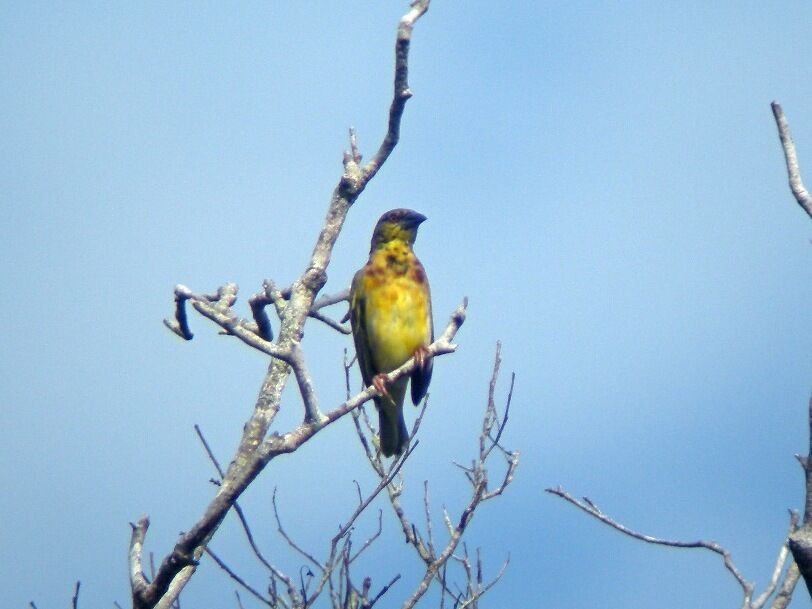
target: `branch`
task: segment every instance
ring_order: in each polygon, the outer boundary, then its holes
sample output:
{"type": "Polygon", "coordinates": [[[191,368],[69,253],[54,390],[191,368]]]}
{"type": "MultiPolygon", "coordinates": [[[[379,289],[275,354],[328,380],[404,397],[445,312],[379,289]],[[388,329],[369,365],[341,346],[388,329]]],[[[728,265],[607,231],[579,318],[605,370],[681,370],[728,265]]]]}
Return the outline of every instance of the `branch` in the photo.
{"type": "MultiPolygon", "coordinates": [[[[490,589],[501,576],[501,572],[490,584],[483,585],[479,568],[474,583],[470,570],[466,571],[471,595],[456,595],[447,588],[445,572],[448,562],[452,557],[475,513],[481,503],[501,494],[511,482],[519,460],[518,453],[499,448],[506,460],[506,474],[498,487],[489,492],[486,462],[503,431],[503,424],[508,419],[496,416],[493,397],[500,366],[500,346],[497,344],[497,352],[489,387],[489,398],[479,439],[478,457],[469,468],[463,468],[472,487],[469,501],[454,524],[446,511],[442,510],[449,537],[444,547],[437,553],[435,549],[435,536],[432,528],[427,483],[424,484],[423,510],[427,525],[427,538],[423,537],[414,523],[408,518],[400,500],[403,484],[394,484],[391,473],[386,472],[379,453],[372,451],[360,423],[360,419],[364,418],[367,428],[370,428],[369,420],[363,416],[354,416],[356,429],[368,460],[376,474],[385,482],[390,503],[403,531],[407,543],[413,547],[425,567],[424,574],[414,591],[402,605],[402,609],[411,609],[425,594],[433,580],[437,580],[443,593],[452,597],[456,606],[474,606],[477,599],[490,589]]],[[[422,411],[413,428],[411,438],[416,436],[422,415],[422,411]]],[[[345,376],[349,367],[345,361],[345,376]]]]}
{"type": "Polygon", "coordinates": [[[255,333],[264,340],[269,342],[273,340],[273,332],[269,317],[265,311],[265,307],[270,304],[274,304],[274,299],[269,292],[267,282],[265,283],[265,289],[249,298],[249,303],[256,325],[255,333]]]}
{"type": "Polygon", "coordinates": [[[808,410],[809,442],[807,457],[796,456],[804,469],[805,485],[805,505],[802,526],[791,533],[789,537],[789,547],[800,573],[803,577],[810,595],[812,595],[812,464],[809,459],[812,455],[812,398],[809,399],[808,410]]]}
{"type": "MultiPolygon", "coordinates": [[[[238,338],[248,345],[272,357],[287,361],[291,358],[288,351],[265,339],[258,333],[260,324],[264,326],[264,322],[257,323],[252,329],[250,324],[233,313],[230,307],[235,302],[238,289],[236,284],[230,283],[218,289],[216,296],[194,293],[186,286],[179,284],[175,287],[176,319],[172,320],[165,319],[164,324],[175,333],[189,341],[193,335],[189,329],[185,306],[187,301],[202,315],[220,326],[226,334],[232,335],[238,338]]],[[[269,322],[267,327],[261,332],[271,332],[269,322]]],[[[256,294],[251,300],[257,299],[256,294]]]]}
{"type": "MultiPolygon", "coordinates": [[[[781,547],[778,554],[769,583],[764,590],[752,603],[752,609],[761,609],[778,587],[783,570],[787,559],[789,555],[788,542],[788,538],[797,527],[798,516],[796,512],[790,510],[790,522],[788,535],[781,547]]],[[[788,600],[791,598],[792,590],[790,587],[788,600]]],[[[787,576],[784,577],[786,582],[787,576]]]]}
{"type": "Polygon", "coordinates": [[[416,22],[429,8],[430,0],[413,0],[411,8],[399,21],[395,53],[395,71],[393,100],[390,107],[387,133],[378,149],[371,159],[362,169],[357,166],[361,159],[358,150],[354,130],[350,133],[351,151],[345,155],[345,166],[350,164],[353,171],[345,174],[346,183],[344,187],[357,196],[380,169],[398,143],[400,135],[400,125],[406,102],[413,94],[408,85],[408,56],[413,28],[416,22]]]}
{"type": "Polygon", "coordinates": [[[742,588],[744,597],[743,607],[749,607],[753,592],[754,585],[745,579],[733,562],[730,552],[715,542],[702,540],[691,542],[663,539],[637,532],[619,523],[604,513],[589,499],[585,497],[581,502],[560,487],[544,489],[549,493],[557,496],[574,505],[589,515],[594,517],[613,528],[630,537],[652,544],[680,548],[703,548],[722,556],[725,566],[742,588]]]}
{"type": "MultiPolygon", "coordinates": [[[[810,590],[810,575],[812,556],[812,469],[809,458],[796,455],[804,470],[806,478],[806,509],[803,526],[798,527],[798,514],[790,511],[790,521],[788,534],[781,546],[769,581],[764,590],[757,598],[753,599],[754,584],[746,580],[733,562],[730,552],[715,542],[702,540],[691,542],[663,539],[637,532],[619,523],[601,511],[596,504],[586,497],[581,500],[576,499],[560,487],[546,489],[547,492],[557,496],[574,505],[589,515],[628,536],[648,543],[678,548],[704,548],[721,556],[727,569],[733,576],[742,589],[743,593],[742,609],[762,609],[770,598],[775,593],[770,609],[786,609],[791,600],[793,592],[800,575],[804,575],[807,585],[810,590]],[[796,560],[784,571],[790,550],[796,560]]],[[[809,402],[810,454],[812,454],[812,397],[809,402]]]]}
{"type": "Polygon", "coordinates": [[[306,366],[303,352],[299,343],[294,341],[291,348],[291,356],[289,362],[293,370],[304,405],[305,415],[304,419],[306,423],[320,422],[323,416],[320,412],[318,405],[318,401],[314,387],[312,378],[306,366]]]}
{"type": "Polygon", "coordinates": [[[769,609],[785,609],[789,606],[795,586],[800,577],[800,573],[796,563],[792,562],[785,573],[784,580],[769,609]]]}
{"type": "Polygon", "coordinates": [[[72,609],[78,609],[78,604],[79,592],[81,584],[81,582],[77,581],[75,585],[75,589],[74,594],[72,598],[72,609]]]}
{"type": "Polygon", "coordinates": [[[149,586],[144,572],[142,566],[142,557],[144,541],[149,524],[149,519],[146,515],[141,517],[136,524],[131,523],[132,531],[129,552],[130,580],[133,597],[140,596],[145,593],[149,586]]]}
{"type": "MultiPolygon", "coordinates": [[[[377,395],[377,391],[372,385],[314,421],[305,421],[292,431],[284,434],[272,434],[250,455],[238,454],[237,458],[243,457],[247,460],[242,468],[235,470],[234,461],[226,473],[215,497],[200,520],[186,533],[182,535],[175,548],[164,560],[158,570],[155,580],[144,589],[139,588],[139,599],[136,609],[153,606],[148,603],[157,602],[153,594],[176,577],[184,578],[184,585],[193,572],[196,562],[211,537],[243,491],[272,459],[280,455],[294,452],[314,435],[326,427],[377,395]]],[[[455,352],[456,346],[452,341],[464,321],[467,301],[466,300],[452,313],[445,331],[428,347],[426,357],[430,357],[455,352]]],[[[387,376],[388,383],[411,373],[416,365],[413,358],[387,376]]]]}
{"type": "Polygon", "coordinates": [[[785,157],[790,189],[798,203],[811,218],[812,216],[812,197],[805,188],[801,178],[799,166],[794,143],[790,131],[788,123],[784,115],[782,108],[778,102],[773,101],[771,105],[785,157]]]}
{"type": "Polygon", "coordinates": [[[249,584],[235,572],[218,556],[209,548],[205,548],[205,553],[210,556],[219,567],[229,575],[229,577],[242,587],[258,600],[269,607],[273,607],[272,602],[249,584]]]}
{"type": "MultiPolygon", "coordinates": [[[[349,302],[349,289],[346,289],[333,295],[322,295],[313,305],[308,315],[312,318],[322,322],[337,331],[343,334],[351,335],[351,329],[349,325],[345,323],[349,318],[349,310],[340,323],[319,312],[321,309],[341,302],[349,302]]],[[[279,311],[284,308],[285,301],[290,298],[290,290],[286,289],[278,292],[278,298],[275,302],[279,311]]]]}
{"type": "MultiPolygon", "coordinates": [[[[277,578],[285,584],[289,595],[294,606],[299,602],[296,592],[295,586],[292,580],[267,561],[257,546],[246,517],[239,503],[235,501],[233,507],[242,526],[247,539],[253,552],[256,557],[266,568],[271,574],[273,585],[277,578]]],[[[219,479],[215,482],[219,485],[221,483],[224,473],[220,465],[199,426],[195,423],[194,428],[210,460],[218,473],[219,479]]],[[[283,608],[287,606],[281,599],[275,598],[282,603],[283,608]]],[[[210,554],[210,555],[217,563],[217,558],[210,554]]]]}
{"type": "MultiPolygon", "coordinates": [[[[134,609],[145,609],[154,607],[169,608],[193,574],[196,563],[210,539],[235,501],[274,456],[295,450],[315,433],[372,397],[373,390],[368,389],[359,396],[320,418],[311,400],[305,423],[289,433],[266,438],[269,426],[279,409],[281,396],[291,371],[287,361],[294,345],[301,342],[305,323],[313,308],[315,298],[326,282],[326,272],[333,249],[351,206],[391,153],[399,138],[400,123],[406,99],[411,95],[407,83],[408,57],[412,28],[417,20],[428,9],[428,0],[419,0],[400,21],[397,35],[393,102],[390,107],[388,131],[378,151],[364,169],[359,168],[360,159],[355,138],[351,135],[350,152],[344,155],[344,171],[332,194],[326,217],[306,268],[290,288],[290,299],[282,312],[278,339],[273,343],[269,342],[270,333],[258,319],[256,331],[229,311],[237,285],[230,284],[222,290],[233,287],[233,294],[214,299],[196,296],[182,285],[175,289],[176,311],[175,320],[165,322],[168,327],[184,339],[191,339],[185,308],[187,300],[198,311],[247,344],[273,357],[259,394],[253,414],[243,428],[242,439],[216,494],[197,523],[181,537],[173,550],[164,558],[153,581],[147,585],[139,560],[147,527],[133,527],[130,568],[134,609]]],[[[434,355],[454,351],[447,338],[445,343],[436,344],[434,355]]],[[[392,377],[404,374],[414,362],[409,362],[392,377]]],[[[464,311],[452,334],[464,320],[464,311]]]]}

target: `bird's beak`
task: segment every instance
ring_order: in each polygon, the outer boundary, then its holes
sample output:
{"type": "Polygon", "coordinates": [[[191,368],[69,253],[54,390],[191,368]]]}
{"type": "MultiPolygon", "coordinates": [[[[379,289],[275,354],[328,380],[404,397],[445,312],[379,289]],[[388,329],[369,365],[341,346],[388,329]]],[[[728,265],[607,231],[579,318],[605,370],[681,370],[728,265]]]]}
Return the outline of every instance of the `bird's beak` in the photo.
{"type": "Polygon", "coordinates": [[[407,218],[410,225],[414,227],[418,226],[423,222],[427,220],[427,217],[422,214],[418,212],[412,211],[407,218]]]}

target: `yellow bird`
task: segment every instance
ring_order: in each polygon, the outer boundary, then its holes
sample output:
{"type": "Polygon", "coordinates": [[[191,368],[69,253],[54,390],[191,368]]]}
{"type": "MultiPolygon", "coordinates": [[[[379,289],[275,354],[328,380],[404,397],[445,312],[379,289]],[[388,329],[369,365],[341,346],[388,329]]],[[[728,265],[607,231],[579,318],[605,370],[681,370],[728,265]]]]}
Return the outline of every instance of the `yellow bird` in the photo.
{"type": "Polygon", "coordinates": [[[350,292],[350,316],[357,357],[365,386],[374,385],[382,395],[373,399],[379,414],[380,447],[384,456],[401,455],[408,443],[409,439],[402,412],[408,377],[403,377],[387,387],[383,375],[397,368],[414,356],[418,364],[411,375],[411,398],[416,405],[426,393],[432,375],[433,359],[426,359],[426,348],[434,339],[429,285],[423,266],[412,250],[419,225],[427,218],[423,215],[410,209],[394,209],[382,215],[373,231],[369,261],[354,276],[350,292]]]}

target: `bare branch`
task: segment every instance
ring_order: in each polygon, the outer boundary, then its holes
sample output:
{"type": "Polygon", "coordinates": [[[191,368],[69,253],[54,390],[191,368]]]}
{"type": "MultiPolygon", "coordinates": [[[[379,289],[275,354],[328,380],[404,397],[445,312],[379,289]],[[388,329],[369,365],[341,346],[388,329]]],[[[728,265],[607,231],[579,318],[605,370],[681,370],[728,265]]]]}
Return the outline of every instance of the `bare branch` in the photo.
{"type": "MultiPolygon", "coordinates": [[[[349,313],[339,322],[332,319],[321,313],[320,310],[337,303],[349,301],[349,288],[332,295],[323,295],[313,304],[308,314],[312,318],[317,320],[327,325],[333,329],[343,334],[351,335],[351,328],[345,323],[349,318],[349,313]]],[[[276,299],[277,309],[280,313],[291,293],[290,288],[277,293],[278,298],[276,299]]]]}
{"type": "Polygon", "coordinates": [[[730,552],[715,542],[702,540],[689,542],[659,538],[637,532],[616,521],[601,511],[596,504],[587,498],[580,501],[572,496],[561,487],[544,489],[549,493],[555,495],[576,506],[589,515],[594,517],[624,534],[647,543],[678,548],[703,548],[722,556],[725,566],[742,588],[744,596],[744,607],[750,606],[754,585],[745,579],[733,562],[730,552]]]}
{"type": "Polygon", "coordinates": [[[131,523],[132,531],[129,553],[130,581],[133,597],[141,596],[148,587],[148,583],[142,567],[142,557],[144,541],[149,524],[149,518],[145,515],[140,518],[136,524],[131,523]]]}
{"type": "MultiPolygon", "coordinates": [[[[414,606],[427,591],[432,581],[437,580],[442,590],[442,594],[448,594],[457,606],[470,600],[469,606],[474,606],[477,598],[491,587],[496,580],[487,586],[482,586],[481,562],[478,558],[476,573],[470,568],[470,564],[463,562],[470,593],[456,594],[448,589],[446,578],[447,564],[461,540],[478,506],[484,501],[501,493],[512,480],[515,469],[518,464],[518,454],[500,448],[501,453],[506,456],[507,470],[503,483],[489,494],[486,461],[501,434],[500,424],[507,419],[497,417],[493,403],[493,393],[498,375],[500,359],[498,348],[489,391],[490,398],[485,413],[479,443],[478,459],[474,460],[470,468],[463,468],[472,486],[471,497],[454,524],[444,507],[443,514],[449,537],[444,547],[437,553],[434,546],[435,541],[431,521],[427,483],[424,483],[423,509],[427,530],[427,541],[423,539],[417,527],[407,516],[400,502],[401,486],[390,482],[386,484],[389,500],[394,512],[400,523],[407,542],[413,547],[425,566],[424,574],[414,591],[402,605],[403,609],[408,609],[414,606]]],[[[358,435],[364,447],[368,460],[376,473],[383,479],[387,477],[379,454],[371,451],[360,423],[363,411],[354,417],[358,435]]],[[[418,418],[412,432],[412,438],[416,435],[426,405],[424,401],[424,410],[418,418]]],[[[345,355],[345,374],[347,368],[345,355]]]]}
{"type": "MultiPolygon", "coordinates": [[[[291,579],[276,568],[266,559],[258,547],[256,543],[246,517],[239,503],[235,501],[233,506],[251,548],[255,556],[271,574],[272,578],[278,579],[285,583],[287,590],[292,602],[296,605],[299,601],[298,596],[296,593],[295,586],[291,579]]],[[[195,424],[194,428],[210,460],[219,474],[220,480],[223,478],[223,471],[219,463],[210,447],[199,426],[195,424]]],[[[283,607],[287,606],[282,599],[277,599],[283,607]]]]}
{"type": "Polygon", "coordinates": [[[380,598],[401,578],[401,574],[396,574],[380,591],[374,598],[370,600],[366,607],[369,609],[371,609],[380,598]]]}
{"type": "Polygon", "coordinates": [[[205,549],[205,553],[211,557],[220,568],[224,571],[237,583],[262,603],[271,607],[273,606],[272,602],[249,584],[237,574],[221,559],[208,547],[205,549]]]}
{"type": "Polygon", "coordinates": [[[796,563],[792,562],[788,568],[784,577],[784,580],[769,609],[786,609],[790,603],[794,589],[800,577],[800,572],[796,563]]]}
{"type": "Polygon", "coordinates": [[[347,563],[351,564],[367,549],[379,538],[383,530],[383,525],[382,518],[383,512],[379,508],[378,513],[378,523],[376,531],[371,535],[353,555],[349,556],[347,563]]]}
{"type": "Polygon", "coordinates": [[[75,585],[75,589],[74,594],[72,598],[72,609],[78,609],[78,600],[81,583],[80,581],[77,581],[75,585]]]}
{"type": "Polygon", "coordinates": [[[272,504],[274,516],[277,524],[277,530],[290,547],[314,565],[318,570],[323,570],[323,565],[311,554],[297,545],[287,533],[282,525],[277,506],[276,497],[277,490],[275,487],[272,497],[272,504]]]}
{"type": "Polygon", "coordinates": [[[803,577],[808,591],[812,595],[812,467],[810,467],[810,457],[812,457],[812,396],[808,404],[808,412],[807,416],[809,429],[809,442],[807,458],[799,457],[800,462],[804,469],[805,483],[805,505],[802,523],[800,527],[790,533],[788,545],[800,573],[803,577]]]}
{"type": "Polygon", "coordinates": [[[784,115],[782,108],[778,102],[773,101],[771,105],[785,157],[790,189],[795,198],[798,203],[811,218],[812,216],[812,197],[805,188],[801,178],[799,166],[794,143],[790,131],[788,123],[784,115]]]}
{"type": "MultiPolygon", "coordinates": [[[[408,54],[413,25],[428,8],[428,0],[418,0],[400,21],[396,42],[395,84],[387,134],[373,160],[361,169],[356,139],[351,135],[350,146],[353,152],[344,156],[344,171],[332,194],[324,222],[305,270],[292,285],[284,308],[271,297],[281,318],[278,339],[273,343],[264,339],[270,335],[259,319],[254,325],[241,320],[229,310],[236,297],[236,285],[228,284],[219,291],[217,298],[196,295],[182,285],[176,288],[176,313],[174,321],[165,324],[185,339],[191,338],[183,306],[188,300],[196,310],[247,344],[269,355],[272,359],[251,417],[244,426],[241,441],[214,497],[199,520],[179,540],[172,551],[164,558],[153,581],[147,585],[140,567],[140,553],[146,528],[134,528],[130,568],[134,609],[158,607],[168,609],[191,577],[205,547],[231,507],[245,489],[274,457],[294,451],[316,433],[374,396],[374,389],[369,388],[323,416],[319,416],[313,401],[306,400],[306,421],[288,433],[267,435],[269,427],[279,410],[281,395],[291,372],[289,364],[291,349],[302,340],[305,323],[313,309],[315,298],[326,282],[326,272],[332,252],[350,207],[390,154],[398,141],[400,122],[406,100],[412,94],[408,89],[408,54]]],[[[433,355],[452,352],[455,348],[451,340],[464,319],[464,306],[442,337],[433,344],[433,355]]],[[[415,362],[410,361],[389,376],[393,380],[412,371],[415,362]]]]}
{"type": "Polygon", "coordinates": [[[781,546],[775,563],[773,572],[769,582],[765,589],[751,604],[754,609],[761,609],[769,598],[775,591],[777,587],[788,556],[789,556],[789,551],[786,543],[781,546]]]}
{"type": "Polygon", "coordinates": [[[493,579],[483,586],[481,578],[481,565],[478,563],[478,586],[472,593],[469,598],[457,605],[457,609],[463,609],[470,606],[474,606],[477,601],[494,587],[501,579],[510,563],[510,556],[503,563],[496,575],[493,579]]]}
{"type": "MultiPolygon", "coordinates": [[[[154,582],[149,585],[150,593],[166,582],[163,578],[179,574],[186,568],[187,580],[195,564],[193,556],[204,547],[238,497],[269,461],[280,455],[294,452],[312,436],[376,395],[378,391],[373,387],[369,387],[321,417],[317,422],[304,422],[292,431],[282,435],[274,434],[265,440],[248,458],[242,469],[234,473],[234,461],[230,467],[232,472],[226,472],[217,494],[204,515],[178,542],[173,551],[161,564],[154,582]]],[[[451,342],[465,319],[465,300],[453,313],[444,332],[427,350],[426,358],[453,352],[457,347],[451,342]]],[[[416,363],[411,359],[387,376],[389,382],[411,373],[416,363]]],[[[144,596],[145,603],[151,600],[152,596],[144,596]]],[[[244,453],[239,453],[237,458],[245,457],[244,453]]],[[[147,607],[151,605],[145,604],[137,607],[147,607]]]]}
{"type": "MultiPolygon", "coordinates": [[[[319,420],[311,423],[304,423],[292,431],[283,435],[273,434],[267,438],[259,448],[256,457],[263,461],[269,460],[280,454],[286,454],[294,451],[313,435],[325,427],[378,395],[377,389],[372,385],[365,389],[340,405],[322,415],[319,420]]],[[[445,330],[432,344],[427,347],[425,358],[431,358],[444,354],[453,353],[457,347],[452,341],[465,319],[467,299],[464,299],[451,316],[445,330]]],[[[386,383],[390,384],[400,378],[412,373],[416,365],[414,358],[410,358],[401,366],[385,376],[386,383]]]]}
{"type": "Polygon", "coordinates": [[[325,324],[329,327],[343,334],[349,335],[352,331],[350,326],[336,321],[322,314],[316,310],[312,310],[309,314],[310,317],[319,321],[325,324]]]}
{"type": "Polygon", "coordinates": [[[184,286],[179,284],[175,288],[174,292],[175,296],[175,303],[176,307],[174,320],[165,319],[164,323],[166,327],[185,340],[191,340],[194,336],[189,327],[187,314],[185,306],[185,302],[191,297],[191,292],[184,286]]]}
{"type": "MultiPolygon", "coordinates": [[[[356,196],[361,192],[387,159],[399,141],[401,120],[407,100],[413,95],[408,84],[408,57],[413,27],[417,21],[429,8],[430,0],[414,0],[409,11],[401,18],[398,27],[395,54],[395,71],[393,100],[390,107],[387,133],[379,148],[368,163],[359,172],[357,168],[355,176],[347,176],[347,185],[356,196]]],[[[348,157],[356,167],[360,160],[354,131],[351,131],[351,153],[345,157],[345,166],[348,157]]]]}
{"type": "Polygon", "coordinates": [[[293,342],[290,351],[290,358],[289,362],[293,370],[303,401],[305,413],[305,423],[316,423],[320,422],[323,416],[320,411],[318,405],[318,399],[313,384],[312,378],[307,369],[302,349],[298,342],[293,342]]]}
{"type": "Polygon", "coordinates": [[[809,467],[810,459],[812,456],[812,397],[809,398],[808,405],[808,411],[807,420],[809,435],[809,441],[807,457],[801,464],[804,465],[805,481],[805,499],[803,519],[802,521],[804,525],[812,523],[812,467],[809,467]]]}
{"type": "Polygon", "coordinates": [[[395,466],[385,478],[383,478],[373,491],[363,500],[343,526],[341,526],[337,534],[332,538],[331,543],[333,550],[340,540],[349,532],[357,518],[378,495],[395,477],[399,472],[403,465],[414,450],[415,446],[412,446],[396,461],[395,466]]]}
{"type": "MultiPolygon", "coordinates": [[[[413,445],[403,456],[394,463],[390,473],[365,499],[361,499],[359,505],[346,522],[340,526],[337,534],[332,538],[328,557],[323,564],[318,566],[322,573],[321,577],[309,598],[311,605],[321,593],[325,585],[329,585],[330,589],[333,590],[333,576],[336,565],[340,566],[340,586],[347,588],[343,591],[348,594],[354,589],[350,580],[350,564],[379,537],[382,531],[382,515],[379,510],[378,529],[362,546],[355,554],[351,554],[351,546],[350,533],[357,518],[361,515],[380,492],[398,473],[408,457],[410,456],[416,445],[413,445]],[[338,552],[338,546],[341,540],[345,540],[342,549],[338,552]]],[[[362,595],[362,601],[366,596],[367,590],[362,595]]],[[[339,597],[344,596],[339,590],[339,597]]],[[[282,532],[283,536],[287,539],[286,534],[282,532]]]]}
{"type": "MultiPolygon", "coordinates": [[[[791,532],[788,544],[798,568],[805,581],[808,591],[812,596],[812,468],[809,464],[812,460],[812,399],[810,399],[808,421],[810,428],[810,446],[807,456],[795,455],[804,469],[805,479],[805,506],[802,526],[791,532]]],[[[795,147],[789,128],[788,122],[779,103],[773,101],[771,105],[784,152],[790,188],[793,195],[798,203],[811,218],[812,216],[812,197],[803,185],[795,147]]]]}
{"type": "Polygon", "coordinates": [[[430,506],[429,501],[428,480],[424,480],[424,511],[426,524],[427,544],[428,552],[431,557],[435,555],[434,539],[430,506]]]}
{"type": "Polygon", "coordinates": [[[265,311],[265,307],[269,304],[273,304],[274,300],[266,289],[249,298],[249,303],[256,325],[256,334],[264,340],[269,342],[273,340],[273,332],[269,317],[265,311]]]}
{"type": "Polygon", "coordinates": [[[214,466],[219,475],[221,480],[224,474],[222,469],[219,463],[209,445],[200,428],[198,424],[194,424],[194,429],[206,452],[208,457],[214,466]]]}
{"type": "Polygon", "coordinates": [[[316,312],[323,308],[339,303],[349,301],[349,288],[332,295],[322,295],[315,301],[310,312],[316,312]]]}

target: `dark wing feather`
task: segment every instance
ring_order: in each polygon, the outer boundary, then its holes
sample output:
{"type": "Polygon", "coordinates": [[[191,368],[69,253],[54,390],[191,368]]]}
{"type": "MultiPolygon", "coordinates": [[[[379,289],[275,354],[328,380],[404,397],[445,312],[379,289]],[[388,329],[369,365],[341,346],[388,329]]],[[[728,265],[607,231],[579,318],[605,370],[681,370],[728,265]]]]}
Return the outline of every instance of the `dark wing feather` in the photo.
{"type": "Polygon", "coordinates": [[[363,275],[365,268],[361,268],[355,275],[352,283],[350,297],[350,319],[356,351],[356,355],[362,375],[365,388],[369,386],[377,372],[373,367],[367,334],[366,319],[366,304],[363,292],[363,275]]]}
{"type": "MultiPolygon", "coordinates": [[[[423,368],[416,368],[411,375],[411,395],[413,404],[417,405],[427,392],[431,379],[433,368],[433,358],[428,360],[423,368]]],[[[425,281],[426,296],[428,303],[427,308],[428,324],[431,329],[430,335],[431,337],[429,344],[434,343],[434,331],[430,289],[427,278],[425,281]]],[[[425,273],[423,275],[425,279],[425,273]]]]}

